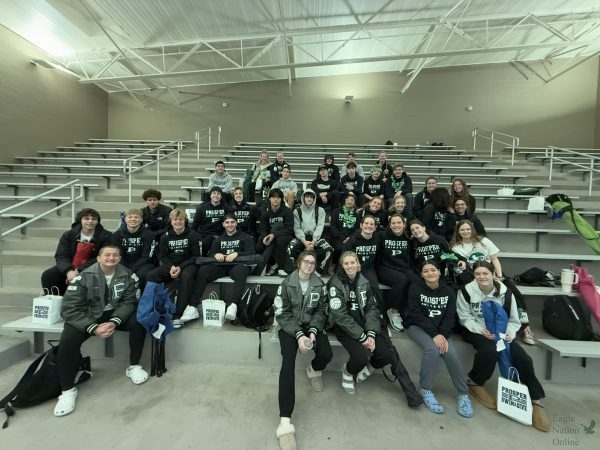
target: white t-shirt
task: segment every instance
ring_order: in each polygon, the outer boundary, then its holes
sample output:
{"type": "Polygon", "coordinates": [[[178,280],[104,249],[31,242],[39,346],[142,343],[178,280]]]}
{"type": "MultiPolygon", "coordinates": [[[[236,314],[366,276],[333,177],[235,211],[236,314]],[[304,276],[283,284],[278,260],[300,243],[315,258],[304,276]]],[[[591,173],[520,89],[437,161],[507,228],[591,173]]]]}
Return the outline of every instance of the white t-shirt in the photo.
{"type": "Polygon", "coordinates": [[[491,261],[491,257],[499,253],[499,249],[494,245],[492,241],[485,237],[483,237],[480,243],[475,244],[471,243],[465,243],[453,246],[451,250],[457,254],[465,258],[471,267],[477,260],[491,261]]]}

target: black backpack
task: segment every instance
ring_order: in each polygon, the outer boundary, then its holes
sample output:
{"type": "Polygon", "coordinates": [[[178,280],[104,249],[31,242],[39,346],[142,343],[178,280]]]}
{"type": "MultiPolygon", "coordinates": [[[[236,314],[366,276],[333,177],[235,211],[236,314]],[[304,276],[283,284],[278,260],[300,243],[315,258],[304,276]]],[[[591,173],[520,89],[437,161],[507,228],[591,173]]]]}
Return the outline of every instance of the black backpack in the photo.
{"type": "MultiPolygon", "coordinates": [[[[53,341],[48,341],[52,347],[32,362],[22,377],[13,390],[0,401],[0,406],[6,415],[6,419],[1,428],[8,428],[9,417],[15,415],[14,407],[20,408],[34,406],[59,396],[62,393],[60,385],[56,358],[58,346],[53,346],[53,341]]],[[[92,377],[90,356],[81,358],[75,384],[80,384],[92,377]]]]}
{"type": "Polygon", "coordinates": [[[537,267],[533,267],[516,276],[512,277],[512,281],[520,285],[535,286],[555,287],[555,278],[553,273],[537,267]]]}
{"type": "Polygon", "coordinates": [[[238,306],[237,316],[238,322],[248,328],[255,329],[259,334],[258,358],[262,358],[261,337],[261,332],[269,329],[274,315],[274,298],[267,292],[260,292],[260,286],[255,289],[247,289],[242,298],[238,306]]]}
{"type": "Polygon", "coordinates": [[[591,325],[591,316],[590,311],[586,304],[578,297],[572,297],[564,295],[559,295],[545,299],[542,317],[542,325],[545,331],[558,339],[569,340],[580,340],[585,341],[592,340],[594,336],[591,325]]]}

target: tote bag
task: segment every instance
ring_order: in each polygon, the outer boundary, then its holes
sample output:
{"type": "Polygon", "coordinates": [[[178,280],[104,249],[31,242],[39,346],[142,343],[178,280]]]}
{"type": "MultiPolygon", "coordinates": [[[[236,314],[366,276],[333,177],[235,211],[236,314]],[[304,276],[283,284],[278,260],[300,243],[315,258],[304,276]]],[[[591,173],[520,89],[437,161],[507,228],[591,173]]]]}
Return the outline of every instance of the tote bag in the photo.
{"type": "Polygon", "coordinates": [[[532,404],[528,388],[519,382],[518,372],[513,366],[509,370],[509,378],[499,377],[498,381],[497,402],[497,411],[516,421],[526,425],[532,425],[532,404]],[[517,379],[516,383],[513,379],[517,379]]]}

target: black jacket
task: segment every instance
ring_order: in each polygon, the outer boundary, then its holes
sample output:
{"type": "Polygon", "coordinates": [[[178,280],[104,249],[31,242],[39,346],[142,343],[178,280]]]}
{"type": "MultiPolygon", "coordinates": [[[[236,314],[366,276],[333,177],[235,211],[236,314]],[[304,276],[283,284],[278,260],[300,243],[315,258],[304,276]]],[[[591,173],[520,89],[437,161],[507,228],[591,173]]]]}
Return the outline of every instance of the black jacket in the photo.
{"type": "Polygon", "coordinates": [[[251,205],[244,201],[238,203],[234,200],[230,206],[230,212],[233,213],[238,223],[237,228],[239,230],[249,234],[253,237],[257,237],[257,222],[259,218],[259,213],[257,209],[254,205],[251,205]]]}
{"type": "Polygon", "coordinates": [[[283,204],[275,211],[273,211],[270,206],[264,209],[261,214],[260,221],[260,234],[259,241],[268,235],[272,233],[276,238],[281,237],[288,237],[293,238],[294,234],[294,224],[293,211],[283,204]]]}
{"type": "Polygon", "coordinates": [[[403,317],[404,326],[409,327],[415,325],[423,329],[432,338],[438,334],[440,334],[447,338],[452,334],[452,328],[454,327],[456,315],[456,295],[454,290],[442,282],[437,289],[430,289],[422,280],[411,284],[409,289],[408,298],[408,311],[403,317]]]}
{"type": "Polygon", "coordinates": [[[213,205],[211,201],[204,202],[197,207],[191,228],[201,235],[219,235],[223,233],[222,220],[223,216],[230,211],[223,199],[217,206],[213,205]]]}
{"type": "Polygon", "coordinates": [[[454,214],[446,211],[442,212],[435,210],[434,205],[431,203],[426,205],[423,211],[422,222],[425,226],[427,230],[445,238],[447,242],[451,241],[455,230],[456,222],[456,218],[454,214]]]}
{"type": "Polygon", "coordinates": [[[403,234],[399,236],[396,235],[388,228],[378,233],[379,244],[378,257],[378,267],[380,266],[395,270],[402,272],[407,272],[412,267],[413,261],[411,254],[411,247],[409,239],[403,234]]]}
{"type": "Polygon", "coordinates": [[[80,272],[95,263],[100,249],[110,243],[111,233],[103,228],[99,222],[97,225],[94,234],[90,242],[94,244],[93,252],[87,262],[83,263],[78,267],[72,267],[72,261],[77,249],[77,245],[79,241],[81,232],[81,223],[74,223],[71,229],[63,234],[60,239],[54,257],[55,257],[56,265],[61,272],[66,275],[69,270],[76,269],[80,272]]]}
{"type": "Polygon", "coordinates": [[[162,234],[167,230],[170,225],[169,219],[169,215],[172,210],[172,208],[163,204],[158,204],[158,205],[154,212],[151,212],[149,208],[147,207],[142,208],[143,224],[158,235],[162,234]]]}
{"type": "Polygon", "coordinates": [[[178,266],[182,269],[189,265],[194,264],[197,257],[201,255],[201,244],[199,235],[187,225],[185,229],[179,236],[171,228],[161,236],[159,247],[159,259],[161,265],[178,266]]]}
{"type": "Polygon", "coordinates": [[[251,236],[239,230],[237,230],[233,235],[229,235],[225,232],[214,240],[208,253],[208,257],[212,257],[219,253],[226,255],[233,253],[238,253],[238,256],[243,256],[250,255],[255,253],[255,245],[251,236]]]}
{"type": "Polygon", "coordinates": [[[361,269],[363,272],[369,270],[374,270],[376,265],[378,248],[379,246],[379,238],[376,233],[369,239],[362,236],[361,232],[357,230],[351,239],[343,245],[343,251],[354,251],[358,257],[361,265],[361,269]]]}
{"type": "Polygon", "coordinates": [[[401,192],[403,194],[412,193],[413,189],[412,178],[404,171],[400,178],[396,178],[392,173],[386,183],[386,189],[387,193],[385,197],[390,199],[394,197],[397,192],[401,192]]]}
{"type": "Polygon", "coordinates": [[[155,250],[154,232],[149,229],[141,227],[135,233],[130,233],[126,228],[122,228],[114,232],[111,237],[111,244],[118,246],[121,250],[122,259],[121,263],[132,271],[135,272],[146,264],[150,264],[154,262],[155,250]]]}
{"type": "Polygon", "coordinates": [[[345,212],[344,206],[332,211],[330,222],[330,230],[333,237],[342,241],[347,237],[353,235],[357,228],[358,224],[356,208],[345,212]]]}

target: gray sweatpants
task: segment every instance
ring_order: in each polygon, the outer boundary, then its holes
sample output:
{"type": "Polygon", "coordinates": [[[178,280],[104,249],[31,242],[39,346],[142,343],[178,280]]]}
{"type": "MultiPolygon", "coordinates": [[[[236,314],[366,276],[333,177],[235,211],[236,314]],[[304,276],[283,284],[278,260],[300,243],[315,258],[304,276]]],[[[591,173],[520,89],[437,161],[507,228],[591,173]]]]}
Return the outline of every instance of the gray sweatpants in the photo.
{"type": "Polygon", "coordinates": [[[433,389],[437,368],[440,358],[444,360],[449,374],[458,394],[466,394],[468,389],[466,371],[461,362],[455,347],[450,339],[448,339],[448,352],[444,354],[440,354],[432,338],[420,327],[413,325],[408,328],[407,332],[410,338],[423,350],[420,373],[420,387],[427,390],[433,389]]]}

